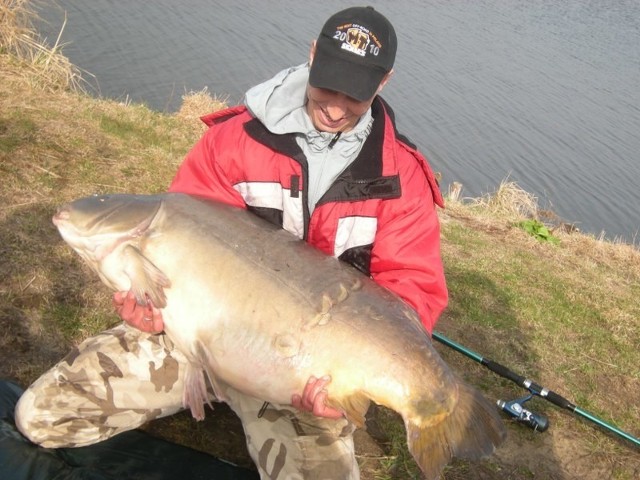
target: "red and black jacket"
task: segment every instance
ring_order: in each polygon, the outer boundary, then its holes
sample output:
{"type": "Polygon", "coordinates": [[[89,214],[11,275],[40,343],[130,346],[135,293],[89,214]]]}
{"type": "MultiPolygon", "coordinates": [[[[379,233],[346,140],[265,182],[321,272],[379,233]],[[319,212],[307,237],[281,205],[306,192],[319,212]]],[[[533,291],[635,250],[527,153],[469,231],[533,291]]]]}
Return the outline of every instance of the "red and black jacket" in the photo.
{"type": "Polygon", "coordinates": [[[170,191],[199,195],[248,209],[295,234],[326,253],[346,261],[370,276],[378,283],[399,295],[417,311],[426,329],[430,332],[447,302],[447,292],[440,253],[440,229],[435,205],[443,206],[443,200],[433,173],[426,160],[411,144],[396,132],[392,111],[381,98],[377,96],[372,105],[373,127],[359,154],[320,199],[311,214],[307,204],[307,161],[293,134],[273,134],[241,105],[208,115],[202,119],[210,128],[184,159],[170,187],[170,191]]]}

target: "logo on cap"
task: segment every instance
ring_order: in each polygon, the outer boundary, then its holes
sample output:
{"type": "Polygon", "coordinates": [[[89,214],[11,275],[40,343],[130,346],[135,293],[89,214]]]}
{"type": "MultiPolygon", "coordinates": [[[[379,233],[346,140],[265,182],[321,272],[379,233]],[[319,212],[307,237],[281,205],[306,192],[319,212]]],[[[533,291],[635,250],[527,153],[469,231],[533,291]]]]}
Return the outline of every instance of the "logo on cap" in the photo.
{"type": "Polygon", "coordinates": [[[341,42],[341,49],[353,53],[364,58],[368,52],[375,56],[379,55],[381,45],[374,34],[367,28],[357,24],[350,23],[337,27],[332,39],[341,42]]]}

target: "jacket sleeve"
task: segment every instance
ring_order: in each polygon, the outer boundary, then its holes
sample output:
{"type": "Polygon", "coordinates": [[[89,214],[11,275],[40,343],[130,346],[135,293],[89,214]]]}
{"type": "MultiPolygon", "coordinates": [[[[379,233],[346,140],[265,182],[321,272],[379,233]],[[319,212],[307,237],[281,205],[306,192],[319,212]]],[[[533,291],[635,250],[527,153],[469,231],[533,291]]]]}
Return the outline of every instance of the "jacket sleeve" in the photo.
{"type": "Polygon", "coordinates": [[[234,153],[229,146],[230,137],[237,133],[237,128],[242,128],[240,124],[234,126],[227,123],[218,125],[212,125],[189,152],[178,169],[176,174],[170,186],[169,191],[200,196],[232,205],[245,208],[247,207],[241,195],[233,188],[230,178],[230,171],[234,153]]]}
{"type": "Polygon", "coordinates": [[[412,168],[401,173],[402,197],[384,202],[383,211],[379,218],[378,228],[371,256],[371,275],[376,282],[397,294],[416,310],[426,330],[431,334],[438,319],[448,302],[448,295],[441,256],[440,245],[440,227],[435,205],[435,201],[442,202],[439,191],[435,192],[431,189],[438,188],[427,173],[431,173],[428,165],[411,161],[412,168]]]}

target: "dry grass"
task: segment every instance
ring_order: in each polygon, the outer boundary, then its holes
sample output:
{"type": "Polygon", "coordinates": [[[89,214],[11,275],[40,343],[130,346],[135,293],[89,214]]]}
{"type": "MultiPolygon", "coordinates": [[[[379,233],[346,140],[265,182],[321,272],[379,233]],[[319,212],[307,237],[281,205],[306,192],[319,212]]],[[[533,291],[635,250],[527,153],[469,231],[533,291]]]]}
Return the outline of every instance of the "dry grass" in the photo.
{"type": "Polygon", "coordinates": [[[487,194],[477,199],[471,199],[469,205],[473,209],[477,209],[484,212],[489,216],[516,220],[520,220],[524,218],[537,218],[538,214],[538,209],[537,198],[530,193],[523,190],[514,182],[504,180],[501,182],[496,191],[492,194],[487,194]]]}
{"type": "Polygon", "coordinates": [[[206,128],[205,124],[196,120],[208,113],[216,111],[227,107],[227,99],[223,99],[219,98],[215,95],[212,96],[208,91],[207,87],[197,92],[192,91],[182,96],[182,103],[176,115],[180,118],[188,122],[198,126],[197,131],[201,134],[206,128]]]}
{"type": "Polygon", "coordinates": [[[59,44],[60,34],[52,46],[47,45],[34,28],[34,22],[38,18],[33,8],[33,2],[28,0],[0,0],[0,52],[10,54],[13,60],[19,63],[22,79],[30,82],[37,86],[51,90],[65,89],[82,90],[83,82],[80,69],[71,64],[61,52],[63,45],[59,44]]]}
{"type": "Polygon", "coordinates": [[[472,212],[478,216],[486,217],[494,221],[498,218],[514,222],[524,219],[535,219],[539,218],[537,200],[535,196],[519,187],[516,182],[503,180],[495,192],[486,194],[478,198],[462,197],[463,185],[457,182],[451,184],[447,197],[447,210],[455,213],[472,212]]]}

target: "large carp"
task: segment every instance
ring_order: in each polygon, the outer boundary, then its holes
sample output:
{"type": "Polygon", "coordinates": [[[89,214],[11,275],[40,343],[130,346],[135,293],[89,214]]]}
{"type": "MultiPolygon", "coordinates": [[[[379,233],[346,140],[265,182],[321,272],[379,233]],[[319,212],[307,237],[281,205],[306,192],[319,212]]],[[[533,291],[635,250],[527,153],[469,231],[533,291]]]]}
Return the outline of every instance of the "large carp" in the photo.
{"type": "Polygon", "coordinates": [[[398,412],[404,419],[409,450],[427,477],[435,478],[452,457],[475,459],[490,454],[506,435],[496,407],[477,391],[457,378],[439,356],[413,310],[395,295],[361,273],[247,211],[180,194],[139,195],[116,195],[89,196],[60,207],[53,219],[62,236],[98,274],[105,284],[116,291],[133,290],[140,304],[149,298],[162,309],[166,333],[190,362],[185,398],[196,418],[203,415],[205,373],[214,387],[221,381],[249,395],[277,404],[290,404],[292,394],[301,393],[310,376],[330,375],[332,380],[328,388],[330,403],[360,427],[371,400],[398,412]]]}

